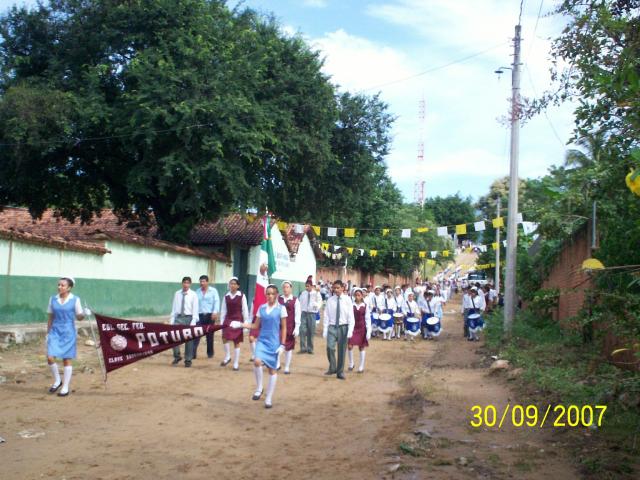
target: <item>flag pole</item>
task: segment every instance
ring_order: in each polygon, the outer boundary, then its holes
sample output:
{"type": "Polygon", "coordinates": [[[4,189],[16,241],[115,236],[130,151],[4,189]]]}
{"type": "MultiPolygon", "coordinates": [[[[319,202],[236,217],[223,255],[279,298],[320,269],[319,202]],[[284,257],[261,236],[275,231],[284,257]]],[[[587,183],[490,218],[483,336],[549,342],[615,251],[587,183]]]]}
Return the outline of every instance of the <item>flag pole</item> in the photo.
{"type": "MultiPolygon", "coordinates": [[[[103,383],[106,391],[107,385],[107,374],[102,355],[100,345],[98,340],[94,329],[93,322],[87,319],[89,322],[90,328],[92,335],[96,352],[99,362],[103,375],[103,383]]],[[[93,314],[93,309],[91,308],[85,303],[86,307],[91,311],[91,316],[93,316],[95,321],[95,317],[93,314]]]]}

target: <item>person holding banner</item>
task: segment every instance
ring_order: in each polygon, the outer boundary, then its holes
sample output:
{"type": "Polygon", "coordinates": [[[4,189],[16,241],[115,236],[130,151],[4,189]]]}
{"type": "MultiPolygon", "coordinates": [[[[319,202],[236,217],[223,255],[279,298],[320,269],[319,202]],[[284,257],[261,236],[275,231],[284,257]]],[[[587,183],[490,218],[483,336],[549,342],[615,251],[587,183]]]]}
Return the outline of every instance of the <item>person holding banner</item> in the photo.
{"type": "Polygon", "coordinates": [[[330,297],[327,301],[324,314],[323,338],[327,340],[327,355],[329,363],[329,368],[324,375],[336,375],[338,379],[344,380],[344,363],[348,339],[352,337],[355,324],[353,308],[353,303],[349,297],[344,294],[344,285],[341,280],[336,280],[333,284],[334,295],[330,297]],[[336,362],[336,346],[338,351],[337,365],[336,362]]]}
{"type": "Polygon", "coordinates": [[[292,283],[289,281],[282,281],[283,295],[279,296],[278,300],[281,305],[285,306],[288,315],[286,323],[287,327],[287,334],[285,344],[285,363],[284,374],[290,374],[290,367],[293,351],[295,347],[295,338],[299,335],[301,320],[301,310],[300,303],[296,297],[292,294],[292,283]]]}
{"type": "MultiPolygon", "coordinates": [[[[199,307],[199,318],[198,325],[209,325],[214,324],[218,317],[218,313],[220,308],[220,302],[219,295],[216,289],[209,287],[209,277],[206,275],[201,275],[199,279],[201,288],[197,290],[198,303],[199,307]]],[[[207,357],[211,359],[214,355],[214,332],[206,333],[207,353],[207,357]]],[[[194,340],[193,358],[197,358],[197,351],[200,340],[200,336],[194,340]]]]}
{"type": "Polygon", "coordinates": [[[358,346],[360,353],[360,363],[357,373],[363,373],[365,362],[366,348],[369,346],[368,341],[371,337],[371,316],[369,306],[364,300],[363,290],[360,288],[354,288],[354,295],[355,301],[353,305],[354,317],[354,326],[353,335],[349,338],[348,343],[349,371],[354,370],[353,347],[358,346]]]}
{"type": "MultiPolygon", "coordinates": [[[[182,288],[175,293],[174,296],[170,318],[170,325],[176,324],[190,326],[195,326],[199,319],[198,295],[190,288],[192,284],[191,277],[185,276],[182,280],[182,288]]],[[[192,366],[193,352],[193,341],[191,340],[185,343],[185,367],[188,368],[192,366]]],[[[172,365],[176,366],[182,360],[180,346],[173,347],[174,358],[172,365]]]]}
{"type": "Polygon", "coordinates": [[[277,369],[278,357],[285,349],[285,343],[287,335],[287,323],[285,319],[288,315],[286,307],[278,302],[278,288],[271,283],[266,289],[267,302],[258,309],[254,323],[235,321],[230,322],[231,329],[254,328],[261,330],[256,342],[254,365],[254,371],[256,382],[256,388],[252,400],[259,400],[263,392],[263,366],[267,367],[270,375],[265,402],[265,408],[272,408],[272,402],[277,380],[277,369]]]}
{"type": "Polygon", "coordinates": [[[75,319],[81,320],[92,313],[88,309],[82,310],[80,298],[70,293],[76,281],[71,277],[63,277],[58,280],[57,290],[58,294],[50,298],[47,311],[48,315],[47,336],[47,362],[55,381],[49,389],[49,393],[54,393],[61,387],[58,397],[66,397],[69,393],[69,387],[72,375],[72,359],[76,359],[76,345],[77,333],[75,327],[75,319]],[[63,358],[63,379],[61,380],[56,358],[63,358]]]}
{"type": "MultiPolygon", "coordinates": [[[[233,342],[234,346],[234,357],[233,370],[238,372],[239,368],[240,345],[243,341],[243,332],[242,328],[234,328],[230,326],[232,321],[239,321],[245,323],[249,322],[249,312],[246,297],[239,289],[239,282],[237,277],[233,277],[228,281],[229,291],[225,295],[222,303],[220,316],[222,324],[228,326],[223,332],[223,343],[225,351],[225,356],[220,366],[224,367],[230,363],[231,359],[230,345],[229,342],[233,342]]],[[[254,328],[259,330],[259,326],[254,328]]]]}

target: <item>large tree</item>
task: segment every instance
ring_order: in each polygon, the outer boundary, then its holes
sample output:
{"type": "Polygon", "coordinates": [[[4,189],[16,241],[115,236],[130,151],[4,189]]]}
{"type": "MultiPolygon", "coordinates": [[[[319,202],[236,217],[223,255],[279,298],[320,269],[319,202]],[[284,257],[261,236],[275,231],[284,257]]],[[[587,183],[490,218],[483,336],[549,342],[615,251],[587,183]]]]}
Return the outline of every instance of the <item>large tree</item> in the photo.
{"type": "Polygon", "coordinates": [[[129,2],[106,2],[87,0],[54,0],[31,9],[15,7],[0,18],[0,139],[3,168],[0,174],[0,203],[25,204],[36,217],[49,207],[59,209],[66,218],[88,220],[103,207],[111,207],[124,216],[153,214],[163,238],[184,241],[195,222],[216,217],[233,207],[273,205],[286,215],[288,206],[304,211],[303,192],[318,193],[312,180],[321,179],[337,163],[329,145],[337,117],[333,88],[321,71],[321,59],[298,37],[283,36],[275,22],[248,9],[230,10],[222,0],[136,0],[129,2]]]}

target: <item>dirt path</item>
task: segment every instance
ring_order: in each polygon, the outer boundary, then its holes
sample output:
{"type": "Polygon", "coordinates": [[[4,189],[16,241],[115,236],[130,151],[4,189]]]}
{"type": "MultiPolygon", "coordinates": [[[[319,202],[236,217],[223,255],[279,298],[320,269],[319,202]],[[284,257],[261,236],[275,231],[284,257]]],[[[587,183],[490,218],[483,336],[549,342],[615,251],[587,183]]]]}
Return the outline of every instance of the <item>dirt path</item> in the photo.
{"type": "Polygon", "coordinates": [[[63,399],[45,393],[50,381],[43,354],[44,343],[0,352],[0,374],[8,379],[0,388],[0,436],[7,440],[0,445],[1,478],[20,479],[52,478],[79,479],[189,478],[279,479],[289,475],[296,478],[444,478],[577,478],[568,461],[554,445],[553,431],[508,429],[497,431],[468,428],[470,406],[476,404],[501,406],[512,399],[504,380],[486,376],[476,344],[461,341],[459,314],[447,314],[440,342],[372,341],[364,376],[350,373],[344,382],[325,377],[326,361],[322,338],[316,339],[316,355],[294,355],[291,376],[280,375],[272,411],[263,409],[263,403],[250,400],[255,385],[245,343],[239,373],[219,366],[222,348],[217,337],[215,359],[197,359],[191,369],[170,367],[171,355],[166,352],[112,373],[105,391],[93,349],[81,344],[70,396],[63,399]],[[36,438],[21,438],[27,430],[36,438]],[[413,434],[416,428],[431,436],[413,434]]]}

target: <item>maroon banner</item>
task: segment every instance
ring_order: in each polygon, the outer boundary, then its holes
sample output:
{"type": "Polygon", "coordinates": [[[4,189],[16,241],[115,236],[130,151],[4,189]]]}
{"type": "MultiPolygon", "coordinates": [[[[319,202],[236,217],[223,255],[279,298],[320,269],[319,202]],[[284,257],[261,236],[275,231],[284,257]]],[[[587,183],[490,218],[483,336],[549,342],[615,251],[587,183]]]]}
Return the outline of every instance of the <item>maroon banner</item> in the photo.
{"type": "Polygon", "coordinates": [[[198,326],[170,325],[158,323],[133,321],[109,317],[94,313],[98,326],[100,341],[100,345],[103,355],[106,372],[109,372],[189,341],[224,328],[224,325],[206,325],[198,326]]]}

